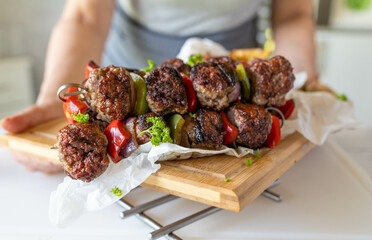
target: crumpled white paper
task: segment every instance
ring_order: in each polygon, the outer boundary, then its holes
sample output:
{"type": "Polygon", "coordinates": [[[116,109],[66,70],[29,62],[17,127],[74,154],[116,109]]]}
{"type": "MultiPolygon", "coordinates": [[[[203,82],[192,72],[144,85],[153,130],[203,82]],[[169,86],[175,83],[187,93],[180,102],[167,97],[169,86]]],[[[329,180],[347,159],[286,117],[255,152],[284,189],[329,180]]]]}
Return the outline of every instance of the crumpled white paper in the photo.
{"type": "Polygon", "coordinates": [[[342,101],[338,99],[333,95],[327,92],[307,92],[294,90],[288,93],[287,98],[291,99],[291,98],[295,99],[295,109],[290,119],[286,120],[283,131],[290,131],[290,129],[300,132],[305,137],[312,142],[319,145],[324,143],[328,135],[342,129],[354,127],[359,124],[354,114],[352,103],[347,101],[342,101]]]}
{"type": "Polygon", "coordinates": [[[199,53],[202,55],[210,54],[212,56],[223,56],[228,54],[228,52],[222,45],[211,40],[206,38],[203,39],[199,38],[190,38],[185,41],[185,42],[181,48],[179,54],[178,52],[177,58],[181,59],[185,62],[187,63],[190,56],[195,55],[199,53]]]}
{"type": "MultiPolygon", "coordinates": [[[[191,149],[168,143],[155,147],[148,143],[143,145],[129,157],[116,164],[110,163],[109,167],[101,176],[89,183],[65,177],[63,183],[59,184],[57,190],[51,193],[50,201],[49,216],[52,224],[60,227],[65,226],[86,212],[98,210],[106,207],[117,201],[131,190],[143,182],[149,176],[160,168],[160,164],[154,162],[165,160],[193,158],[221,154],[225,154],[238,157],[242,157],[254,151],[250,150],[245,152],[246,148],[240,147],[237,150],[226,147],[217,151],[211,150],[191,149]],[[117,196],[110,191],[117,186],[122,192],[122,196],[117,196]]],[[[310,93],[293,90],[288,93],[287,98],[294,98],[296,102],[296,108],[290,119],[286,121],[282,131],[282,138],[295,131],[299,132],[308,139],[316,144],[322,144],[330,133],[356,124],[351,103],[340,101],[329,93],[319,92],[312,92],[310,93]]],[[[207,53],[213,56],[227,55],[227,51],[220,45],[208,39],[204,39],[193,38],[187,40],[181,50],[178,56],[186,62],[189,56],[200,52],[203,54],[207,53]]],[[[296,74],[295,88],[300,88],[306,80],[306,73],[296,74]]]]}

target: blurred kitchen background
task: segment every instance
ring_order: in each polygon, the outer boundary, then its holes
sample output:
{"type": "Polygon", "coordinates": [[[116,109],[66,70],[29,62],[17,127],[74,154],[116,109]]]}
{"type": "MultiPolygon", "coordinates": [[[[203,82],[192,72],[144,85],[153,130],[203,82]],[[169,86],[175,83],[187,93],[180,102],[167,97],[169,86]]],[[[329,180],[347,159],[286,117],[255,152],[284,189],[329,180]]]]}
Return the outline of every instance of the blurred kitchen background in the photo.
{"type": "MultiPolygon", "coordinates": [[[[318,49],[318,60],[320,77],[321,81],[327,84],[339,93],[345,93],[354,104],[357,118],[372,128],[372,109],[370,100],[372,85],[372,0],[314,0],[315,16],[318,24],[316,38],[318,49]]],[[[0,0],[1,5],[0,14],[0,118],[10,115],[26,107],[34,102],[43,77],[45,54],[49,36],[53,26],[57,21],[62,11],[65,0],[0,0]]],[[[256,37],[258,42],[264,42],[264,31],[268,26],[269,11],[266,2],[259,13],[260,19],[258,26],[262,32],[256,37]]]]}

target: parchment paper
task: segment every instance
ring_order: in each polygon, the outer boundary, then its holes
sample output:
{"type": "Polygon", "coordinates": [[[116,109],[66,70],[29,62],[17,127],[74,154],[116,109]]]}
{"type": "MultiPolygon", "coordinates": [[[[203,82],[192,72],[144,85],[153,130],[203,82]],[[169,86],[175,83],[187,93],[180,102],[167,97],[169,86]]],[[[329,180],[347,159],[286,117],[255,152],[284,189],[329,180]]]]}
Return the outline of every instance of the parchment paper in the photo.
{"type": "MultiPolygon", "coordinates": [[[[156,147],[149,143],[143,145],[134,153],[129,157],[116,164],[111,162],[108,168],[101,176],[89,183],[65,177],[64,181],[58,187],[55,191],[51,193],[49,211],[50,220],[53,225],[61,227],[67,225],[86,212],[98,210],[104,208],[117,201],[131,190],[140,184],[150,175],[155,172],[160,168],[160,164],[154,162],[163,160],[192,158],[220,154],[225,154],[238,157],[241,157],[254,152],[251,150],[246,151],[246,148],[240,147],[237,150],[225,147],[224,149],[216,151],[186,148],[173,144],[166,143],[156,147]],[[117,196],[110,191],[116,187],[122,191],[122,195],[117,196]]],[[[316,144],[322,144],[330,133],[348,127],[354,126],[357,122],[354,116],[352,104],[348,102],[344,102],[339,100],[331,94],[323,92],[302,92],[295,89],[288,93],[287,98],[294,98],[296,103],[296,108],[290,119],[286,121],[282,131],[282,138],[295,131],[299,132],[308,139],[316,144]]],[[[215,56],[224,55],[228,52],[222,46],[208,39],[204,39],[193,38],[187,40],[181,50],[178,57],[186,61],[190,55],[201,52],[203,54],[208,53],[215,56]]],[[[300,88],[306,80],[306,73],[296,74],[295,88],[300,88]]]]}

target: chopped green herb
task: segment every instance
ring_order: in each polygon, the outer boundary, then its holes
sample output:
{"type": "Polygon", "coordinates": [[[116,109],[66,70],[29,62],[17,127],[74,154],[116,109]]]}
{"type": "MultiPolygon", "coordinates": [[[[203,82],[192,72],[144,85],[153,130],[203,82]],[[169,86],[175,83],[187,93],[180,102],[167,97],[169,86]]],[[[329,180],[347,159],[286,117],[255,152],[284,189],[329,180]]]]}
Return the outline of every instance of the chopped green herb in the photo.
{"type": "Polygon", "coordinates": [[[147,72],[153,71],[151,70],[155,68],[155,64],[152,60],[148,59],[147,61],[149,66],[145,68],[142,69],[142,71],[147,72]]]}
{"type": "Polygon", "coordinates": [[[195,55],[189,57],[188,63],[192,68],[195,64],[203,62],[203,60],[201,56],[201,53],[199,53],[195,55]]]}
{"type": "Polygon", "coordinates": [[[244,161],[246,162],[245,165],[247,166],[251,166],[252,164],[252,159],[250,158],[248,158],[244,161]]]}
{"type": "Polygon", "coordinates": [[[231,179],[227,178],[225,178],[224,181],[227,182],[231,182],[231,179]]]}
{"type": "Polygon", "coordinates": [[[347,96],[344,94],[335,94],[335,95],[339,100],[343,101],[347,101],[347,96]]]}
{"type": "Polygon", "coordinates": [[[244,151],[249,152],[252,150],[248,148],[244,151]]]}
{"type": "Polygon", "coordinates": [[[121,190],[117,187],[115,186],[112,190],[111,188],[111,193],[112,193],[117,196],[119,197],[122,196],[122,190],[121,190]]]}
{"type": "Polygon", "coordinates": [[[82,114],[79,110],[79,113],[77,114],[74,113],[72,114],[73,118],[76,122],[83,123],[88,123],[89,121],[89,114],[82,114]]]}
{"type": "Polygon", "coordinates": [[[261,158],[260,149],[257,149],[257,151],[253,156],[257,159],[261,158]]]}
{"type": "Polygon", "coordinates": [[[194,112],[194,114],[190,112],[189,115],[190,117],[195,118],[196,118],[196,114],[194,112]]]}
{"type": "Polygon", "coordinates": [[[173,141],[171,137],[170,136],[170,129],[166,126],[164,121],[159,117],[147,117],[146,121],[149,123],[151,122],[153,125],[149,128],[147,130],[143,131],[138,135],[141,135],[146,132],[150,134],[151,134],[150,142],[155,146],[159,146],[161,142],[162,143],[172,143],[173,141]]]}

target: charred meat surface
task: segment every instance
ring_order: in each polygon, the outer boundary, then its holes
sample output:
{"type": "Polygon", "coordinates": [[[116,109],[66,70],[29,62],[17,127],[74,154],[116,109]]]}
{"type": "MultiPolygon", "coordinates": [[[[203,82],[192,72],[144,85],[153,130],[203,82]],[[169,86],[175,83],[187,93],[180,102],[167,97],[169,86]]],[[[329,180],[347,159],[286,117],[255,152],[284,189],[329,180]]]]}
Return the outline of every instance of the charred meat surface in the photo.
{"type": "Polygon", "coordinates": [[[140,135],[139,134],[144,131],[151,127],[153,125],[151,122],[147,122],[147,118],[150,117],[159,117],[165,122],[163,117],[161,115],[151,112],[153,113],[149,113],[143,114],[137,117],[136,123],[136,127],[137,143],[141,145],[146,143],[150,141],[151,136],[152,135],[148,133],[144,133],[140,135]]]}
{"type": "Polygon", "coordinates": [[[185,121],[184,125],[182,129],[182,138],[181,145],[186,147],[206,149],[217,150],[221,148],[225,132],[223,130],[223,126],[222,117],[219,113],[209,110],[201,109],[196,112],[196,116],[195,118],[188,115],[184,116],[185,121]]]}
{"type": "Polygon", "coordinates": [[[143,78],[145,78],[146,72],[143,71],[138,69],[126,68],[127,71],[131,73],[134,73],[142,77],[143,78]]]}
{"type": "Polygon", "coordinates": [[[276,56],[268,60],[250,60],[250,67],[247,68],[247,73],[249,78],[251,82],[252,92],[252,103],[259,105],[266,106],[282,106],[285,102],[285,94],[291,89],[292,89],[295,78],[293,72],[293,68],[288,60],[281,56],[276,56]]]}
{"type": "Polygon", "coordinates": [[[97,118],[107,122],[117,119],[123,121],[127,115],[131,113],[135,103],[135,90],[133,81],[129,73],[125,68],[117,67],[112,65],[104,68],[97,68],[92,70],[89,78],[84,84],[88,91],[86,97],[88,104],[93,111],[97,113],[97,118]]]}
{"type": "Polygon", "coordinates": [[[212,62],[218,64],[226,64],[231,66],[235,64],[234,60],[231,57],[227,56],[220,56],[216,57],[209,57],[205,59],[205,62],[212,62]]]}
{"type": "Polygon", "coordinates": [[[197,94],[198,99],[201,106],[205,108],[208,108],[213,110],[220,111],[228,107],[231,102],[235,101],[237,96],[239,96],[239,90],[238,93],[235,97],[235,99],[230,97],[232,93],[233,93],[240,89],[240,84],[236,72],[231,65],[223,64],[217,64],[213,62],[204,62],[196,64],[191,70],[191,74],[190,77],[193,82],[193,86],[197,94]]]}
{"type": "Polygon", "coordinates": [[[101,175],[107,168],[109,164],[109,160],[106,149],[108,142],[106,137],[101,130],[99,126],[87,123],[78,123],[74,124],[70,124],[61,129],[58,134],[59,159],[67,175],[74,179],[78,179],[87,182],[89,182],[101,175]]]}
{"type": "Polygon", "coordinates": [[[97,119],[97,113],[90,109],[88,109],[86,113],[89,115],[89,123],[99,126],[102,131],[103,132],[105,128],[109,125],[109,123],[99,119],[97,119]]]}
{"type": "Polygon", "coordinates": [[[264,107],[250,104],[236,103],[229,110],[227,114],[229,121],[237,127],[239,131],[236,141],[239,144],[252,149],[256,149],[262,147],[271,129],[271,115],[264,107]]]}
{"type": "Polygon", "coordinates": [[[175,68],[178,72],[188,74],[190,71],[190,66],[186,64],[180,59],[176,58],[172,58],[164,62],[158,66],[158,68],[165,67],[163,66],[175,68]]]}
{"type": "Polygon", "coordinates": [[[146,99],[148,103],[148,105],[152,112],[166,114],[174,113],[178,113],[183,114],[187,112],[188,105],[187,98],[187,94],[185,86],[182,78],[179,72],[175,69],[170,67],[166,66],[154,69],[146,79],[146,83],[148,88],[146,99]]]}

